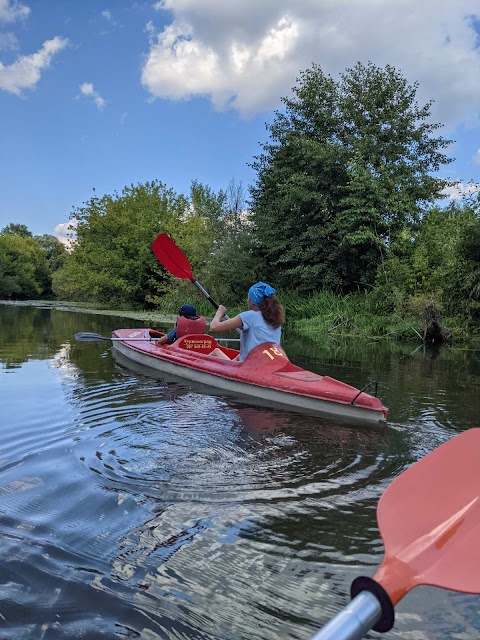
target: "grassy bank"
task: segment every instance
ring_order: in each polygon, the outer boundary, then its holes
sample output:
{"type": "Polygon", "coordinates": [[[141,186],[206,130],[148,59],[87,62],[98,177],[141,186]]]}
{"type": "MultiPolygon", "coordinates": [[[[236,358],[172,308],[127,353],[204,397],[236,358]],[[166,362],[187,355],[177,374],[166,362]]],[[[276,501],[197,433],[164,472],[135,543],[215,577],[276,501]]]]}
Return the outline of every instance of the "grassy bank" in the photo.
{"type": "Polygon", "coordinates": [[[439,321],[445,333],[451,334],[451,341],[461,343],[480,342],[480,329],[467,324],[463,317],[444,316],[438,302],[429,297],[421,296],[407,298],[400,296],[388,299],[381,298],[376,290],[371,293],[361,293],[344,296],[339,296],[326,292],[320,292],[306,299],[298,297],[295,293],[285,293],[282,299],[286,307],[288,323],[295,331],[309,336],[325,334],[348,337],[357,337],[380,340],[392,340],[416,343],[422,342],[425,330],[431,321],[432,315],[439,321]]]}
{"type": "MultiPolygon", "coordinates": [[[[298,296],[293,292],[283,291],[278,294],[286,310],[287,327],[299,334],[311,337],[325,335],[343,337],[354,337],[385,341],[420,343],[427,324],[431,318],[431,309],[435,308],[443,329],[451,334],[451,341],[457,344],[471,344],[480,347],[480,327],[468,325],[463,317],[443,316],[437,302],[429,297],[418,297],[387,299],[379,297],[378,292],[353,294],[345,296],[339,296],[326,292],[320,292],[307,298],[298,296]]],[[[96,303],[68,302],[55,300],[15,301],[0,301],[6,304],[24,305],[130,318],[154,325],[174,323],[180,305],[187,303],[196,305],[198,313],[210,319],[213,315],[213,306],[188,283],[173,294],[165,296],[162,300],[162,310],[113,309],[96,303]]],[[[227,313],[231,317],[246,309],[246,300],[244,304],[227,306],[227,313]]]]}

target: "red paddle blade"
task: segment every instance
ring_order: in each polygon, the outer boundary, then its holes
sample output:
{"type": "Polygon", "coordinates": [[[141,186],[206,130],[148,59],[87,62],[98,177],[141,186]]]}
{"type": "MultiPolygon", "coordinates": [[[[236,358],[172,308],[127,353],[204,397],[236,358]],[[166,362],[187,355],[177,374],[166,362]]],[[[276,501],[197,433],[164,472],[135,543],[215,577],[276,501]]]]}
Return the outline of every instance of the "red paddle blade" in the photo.
{"type": "Polygon", "coordinates": [[[186,257],[170,237],[165,233],[161,233],[154,241],[152,245],[152,250],[156,257],[171,274],[179,278],[189,279],[193,282],[195,279],[191,271],[190,265],[186,257]]]}
{"type": "Polygon", "coordinates": [[[382,585],[389,595],[394,605],[411,589],[418,585],[430,585],[467,593],[480,593],[480,427],[462,433],[444,444],[413,465],[392,482],[380,499],[377,511],[378,524],[385,546],[385,558],[374,579],[382,585]]]}

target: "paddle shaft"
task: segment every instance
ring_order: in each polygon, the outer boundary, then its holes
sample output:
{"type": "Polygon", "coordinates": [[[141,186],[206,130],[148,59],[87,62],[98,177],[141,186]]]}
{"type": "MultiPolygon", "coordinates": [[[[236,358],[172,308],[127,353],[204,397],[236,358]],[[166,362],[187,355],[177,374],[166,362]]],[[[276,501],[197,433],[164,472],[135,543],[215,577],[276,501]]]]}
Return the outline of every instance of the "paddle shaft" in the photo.
{"type": "Polygon", "coordinates": [[[352,601],[311,638],[311,640],[361,640],[365,635],[378,621],[382,614],[382,609],[380,603],[374,594],[367,591],[363,591],[356,596],[352,601]]]}
{"type": "MultiPolygon", "coordinates": [[[[207,299],[212,305],[215,309],[218,309],[219,305],[203,287],[194,277],[192,281],[192,282],[200,291],[207,299]]],[[[230,319],[229,318],[225,313],[224,316],[226,319],[230,319]]]]}
{"type": "MultiPolygon", "coordinates": [[[[194,277],[192,281],[192,282],[202,293],[207,299],[214,307],[216,309],[218,309],[219,305],[218,304],[194,277]]],[[[230,319],[228,315],[224,312],[223,316],[226,320],[230,319]]],[[[239,328],[238,329],[237,327],[236,331],[239,335],[241,332],[239,328]]]]}

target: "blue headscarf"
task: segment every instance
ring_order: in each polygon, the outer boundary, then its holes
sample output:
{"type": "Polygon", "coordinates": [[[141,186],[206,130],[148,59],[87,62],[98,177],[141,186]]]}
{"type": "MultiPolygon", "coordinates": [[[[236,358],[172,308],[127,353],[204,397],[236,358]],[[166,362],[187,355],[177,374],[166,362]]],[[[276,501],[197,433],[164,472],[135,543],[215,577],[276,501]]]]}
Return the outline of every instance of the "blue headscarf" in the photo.
{"type": "Polygon", "coordinates": [[[248,296],[249,296],[253,304],[259,306],[263,302],[264,298],[272,295],[276,293],[276,290],[269,285],[263,282],[258,282],[251,286],[248,292],[248,296]]]}

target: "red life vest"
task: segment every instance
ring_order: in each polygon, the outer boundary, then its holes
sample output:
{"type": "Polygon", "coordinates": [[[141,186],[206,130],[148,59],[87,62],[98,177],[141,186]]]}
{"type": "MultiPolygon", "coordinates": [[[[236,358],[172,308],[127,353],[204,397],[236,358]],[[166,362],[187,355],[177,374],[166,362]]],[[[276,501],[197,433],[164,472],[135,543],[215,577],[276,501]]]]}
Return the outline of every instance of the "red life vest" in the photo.
{"type": "Polygon", "coordinates": [[[193,334],[206,334],[206,322],[205,317],[201,316],[196,319],[189,319],[183,316],[179,316],[177,319],[177,339],[186,335],[193,334]]]}

